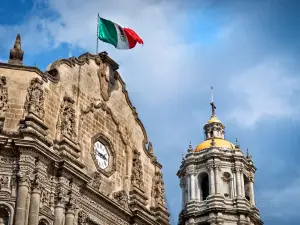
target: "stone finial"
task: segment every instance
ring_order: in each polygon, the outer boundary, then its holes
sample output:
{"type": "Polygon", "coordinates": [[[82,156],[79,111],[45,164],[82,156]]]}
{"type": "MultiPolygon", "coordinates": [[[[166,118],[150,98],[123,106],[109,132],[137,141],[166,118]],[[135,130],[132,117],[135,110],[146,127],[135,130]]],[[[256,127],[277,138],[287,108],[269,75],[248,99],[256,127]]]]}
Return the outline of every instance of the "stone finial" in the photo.
{"type": "Polygon", "coordinates": [[[193,152],[193,148],[191,142],[190,142],[188,150],[188,152],[193,152]]]}
{"type": "Polygon", "coordinates": [[[185,157],[183,152],[182,154],[182,162],[186,161],[185,160],[185,157]]]}
{"type": "Polygon", "coordinates": [[[152,142],[149,142],[148,146],[148,150],[149,154],[153,155],[154,154],[154,150],[153,147],[152,142]]]}
{"type": "Polygon", "coordinates": [[[236,148],[240,148],[239,142],[237,136],[236,138],[236,142],[235,146],[236,148]]]}
{"type": "Polygon", "coordinates": [[[247,147],[246,154],[246,159],[252,159],[252,157],[249,153],[249,151],[247,147]]]}
{"type": "Polygon", "coordinates": [[[23,56],[24,52],[21,48],[21,39],[20,34],[17,34],[16,41],[15,39],[14,47],[10,50],[10,54],[8,62],[9,64],[18,65],[23,65],[23,56]]]}

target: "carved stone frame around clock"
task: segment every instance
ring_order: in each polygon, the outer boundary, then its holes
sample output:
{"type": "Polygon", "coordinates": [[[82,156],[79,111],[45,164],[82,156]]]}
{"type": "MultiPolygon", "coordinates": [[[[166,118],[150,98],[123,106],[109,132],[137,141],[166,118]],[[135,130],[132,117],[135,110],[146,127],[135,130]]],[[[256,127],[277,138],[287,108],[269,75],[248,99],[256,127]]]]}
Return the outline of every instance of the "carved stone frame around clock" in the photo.
{"type": "Polygon", "coordinates": [[[112,175],[116,170],[116,156],[115,151],[111,142],[106,136],[101,133],[97,133],[99,134],[94,135],[91,140],[91,155],[94,162],[98,171],[108,177],[112,175]],[[94,153],[94,144],[98,141],[99,141],[104,145],[105,145],[108,151],[109,157],[110,158],[109,162],[109,166],[105,169],[101,169],[99,166],[94,153]]]}

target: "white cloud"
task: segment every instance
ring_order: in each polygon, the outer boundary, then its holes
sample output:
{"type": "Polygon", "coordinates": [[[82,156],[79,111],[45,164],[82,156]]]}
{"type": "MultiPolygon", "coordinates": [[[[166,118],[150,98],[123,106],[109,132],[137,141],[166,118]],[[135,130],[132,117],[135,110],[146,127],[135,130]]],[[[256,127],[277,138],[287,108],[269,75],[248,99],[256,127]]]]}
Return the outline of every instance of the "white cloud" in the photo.
{"type": "Polygon", "coordinates": [[[300,103],[296,102],[292,102],[293,98],[300,89],[300,78],[285,68],[286,60],[275,59],[271,59],[260,63],[257,65],[247,70],[243,73],[232,77],[229,82],[229,87],[233,90],[236,95],[242,96],[241,103],[235,107],[229,116],[242,125],[246,125],[250,126],[255,124],[260,119],[264,117],[286,117],[298,115],[300,103]]]}

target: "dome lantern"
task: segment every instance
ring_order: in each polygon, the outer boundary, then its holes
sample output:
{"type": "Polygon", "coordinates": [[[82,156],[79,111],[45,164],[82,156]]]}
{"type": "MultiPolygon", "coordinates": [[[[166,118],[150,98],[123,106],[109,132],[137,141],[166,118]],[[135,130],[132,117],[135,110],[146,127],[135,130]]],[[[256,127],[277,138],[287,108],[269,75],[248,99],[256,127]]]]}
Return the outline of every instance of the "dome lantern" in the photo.
{"type": "Polygon", "coordinates": [[[210,118],[204,127],[205,137],[206,140],[213,138],[217,138],[224,139],[225,129],[225,127],[218,118],[217,118],[215,113],[216,107],[214,103],[213,96],[213,87],[211,87],[212,92],[211,93],[211,102],[210,104],[212,108],[212,114],[210,118]]]}

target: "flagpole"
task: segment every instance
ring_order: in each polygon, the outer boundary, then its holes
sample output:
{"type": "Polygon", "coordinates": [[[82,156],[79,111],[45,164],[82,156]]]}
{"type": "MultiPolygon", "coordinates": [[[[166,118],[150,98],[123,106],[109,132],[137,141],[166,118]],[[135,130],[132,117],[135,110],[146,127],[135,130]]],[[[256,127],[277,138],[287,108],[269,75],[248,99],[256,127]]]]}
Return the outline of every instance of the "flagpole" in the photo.
{"type": "Polygon", "coordinates": [[[98,41],[99,27],[99,14],[98,12],[97,19],[97,36],[96,49],[96,54],[98,54],[98,41]]]}

